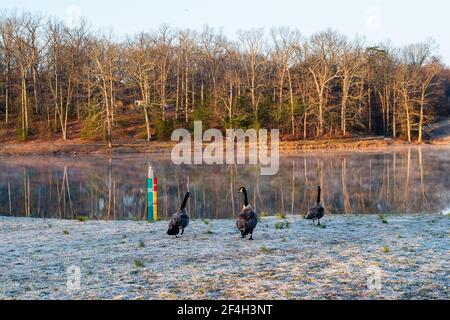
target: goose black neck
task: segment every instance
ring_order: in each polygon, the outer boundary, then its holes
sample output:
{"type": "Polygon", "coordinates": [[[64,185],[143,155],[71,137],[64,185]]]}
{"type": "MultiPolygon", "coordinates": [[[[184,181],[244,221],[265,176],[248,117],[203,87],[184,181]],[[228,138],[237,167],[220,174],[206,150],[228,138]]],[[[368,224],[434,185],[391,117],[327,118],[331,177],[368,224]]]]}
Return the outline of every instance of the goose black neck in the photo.
{"type": "Polygon", "coordinates": [[[249,205],[248,199],[247,192],[245,188],[244,189],[243,187],[242,192],[244,196],[244,205],[247,206],[249,205]]]}
{"type": "Polygon", "coordinates": [[[322,188],[318,187],[318,191],[317,204],[319,204],[321,200],[321,189],[322,188]]]}
{"type": "Polygon", "coordinates": [[[188,193],[187,192],[184,198],[183,202],[180,208],[180,210],[182,210],[186,208],[187,202],[189,198],[190,194],[188,193]]]}

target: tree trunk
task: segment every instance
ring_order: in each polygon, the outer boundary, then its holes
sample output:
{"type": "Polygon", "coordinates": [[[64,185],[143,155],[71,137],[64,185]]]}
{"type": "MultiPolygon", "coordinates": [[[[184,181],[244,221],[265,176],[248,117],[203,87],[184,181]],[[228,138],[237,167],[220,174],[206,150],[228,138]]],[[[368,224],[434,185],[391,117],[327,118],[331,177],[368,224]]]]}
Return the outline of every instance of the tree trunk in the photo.
{"type": "Polygon", "coordinates": [[[38,114],[40,110],[39,109],[39,102],[37,90],[37,85],[38,87],[37,80],[36,69],[34,66],[32,69],[33,86],[33,90],[35,102],[35,110],[36,114],[38,114]]]}
{"type": "Polygon", "coordinates": [[[307,139],[307,112],[305,108],[305,110],[303,124],[303,138],[306,139],[307,139]]]}
{"type": "Polygon", "coordinates": [[[9,112],[9,80],[7,80],[5,96],[5,121],[6,125],[8,125],[9,119],[8,120],[9,112]]]}
{"type": "Polygon", "coordinates": [[[291,107],[291,124],[292,136],[295,136],[295,108],[294,97],[293,92],[291,75],[289,69],[287,69],[288,80],[289,84],[290,101],[291,107]]]}
{"type": "Polygon", "coordinates": [[[165,76],[166,70],[166,61],[165,58],[161,69],[161,75],[160,79],[161,83],[161,87],[160,91],[161,99],[162,119],[164,121],[166,120],[165,116],[166,98],[166,74],[165,76]]]}
{"type": "Polygon", "coordinates": [[[408,101],[406,97],[404,97],[404,106],[406,114],[407,130],[407,138],[409,143],[413,142],[412,141],[411,134],[411,124],[410,113],[408,101]]]}
{"type": "Polygon", "coordinates": [[[189,73],[188,58],[186,53],[185,63],[186,61],[185,72],[185,115],[185,123],[188,123],[189,121],[189,78],[189,73]]]}
{"type": "Polygon", "coordinates": [[[176,80],[176,112],[175,116],[178,121],[179,111],[179,107],[180,89],[180,76],[181,58],[181,49],[178,55],[177,71],[176,80]]]}
{"type": "Polygon", "coordinates": [[[420,115],[419,126],[418,139],[418,143],[422,143],[423,139],[423,133],[424,115],[424,109],[425,99],[424,92],[422,92],[420,103],[420,115]]]}
{"type": "Polygon", "coordinates": [[[323,136],[324,130],[323,121],[324,123],[323,116],[323,109],[324,101],[323,92],[321,92],[319,98],[319,125],[318,134],[319,136],[323,136]]]}
{"type": "Polygon", "coordinates": [[[394,139],[395,139],[397,134],[396,123],[396,106],[397,102],[396,93],[394,90],[394,94],[392,108],[392,128],[393,132],[392,134],[394,139]]]}

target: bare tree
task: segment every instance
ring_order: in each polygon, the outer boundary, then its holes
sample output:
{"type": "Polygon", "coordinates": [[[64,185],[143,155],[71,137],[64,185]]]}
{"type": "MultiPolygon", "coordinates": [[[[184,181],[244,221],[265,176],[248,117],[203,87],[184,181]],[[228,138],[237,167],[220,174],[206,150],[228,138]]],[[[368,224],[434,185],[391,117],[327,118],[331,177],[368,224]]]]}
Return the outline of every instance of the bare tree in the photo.
{"type": "Polygon", "coordinates": [[[14,42],[13,36],[14,28],[12,19],[7,18],[0,20],[0,48],[5,71],[5,85],[4,83],[5,91],[5,122],[8,126],[9,122],[10,102],[10,92],[12,72],[13,62],[13,40],[14,42]]]}
{"type": "Polygon", "coordinates": [[[13,48],[14,58],[17,64],[20,82],[21,102],[20,116],[21,118],[21,132],[22,140],[26,138],[29,132],[29,100],[27,92],[27,76],[32,66],[33,61],[32,58],[31,47],[27,41],[28,41],[26,29],[26,15],[23,20],[22,18],[11,18],[15,27],[12,34],[13,40],[13,48]]]}
{"type": "Polygon", "coordinates": [[[48,84],[54,103],[55,109],[55,123],[58,118],[62,134],[62,139],[67,141],[67,132],[69,111],[73,96],[75,72],[75,56],[68,38],[69,36],[67,30],[61,22],[54,21],[49,23],[47,34],[48,44],[48,49],[47,56],[49,67],[53,71],[48,73],[48,84]]]}
{"type": "Polygon", "coordinates": [[[239,55],[236,48],[234,44],[230,43],[224,45],[226,49],[226,59],[224,63],[226,64],[226,69],[225,73],[223,77],[221,93],[217,93],[219,97],[226,109],[228,113],[228,121],[229,127],[233,127],[233,121],[236,105],[236,96],[238,95],[237,91],[240,86],[240,79],[239,72],[240,68],[239,61],[239,55]]]}
{"type": "Polygon", "coordinates": [[[129,44],[128,53],[128,72],[139,87],[142,101],[142,108],[144,113],[147,135],[147,142],[150,142],[151,138],[150,119],[149,112],[151,101],[151,87],[153,83],[153,74],[155,71],[156,60],[152,58],[152,51],[154,50],[153,43],[154,43],[148,34],[141,33],[129,44]]]}
{"type": "Polygon", "coordinates": [[[182,62],[181,69],[185,72],[181,72],[181,95],[184,96],[181,100],[184,101],[184,110],[185,122],[188,123],[189,122],[190,102],[190,83],[191,73],[190,66],[192,57],[193,58],[195,43],[195,41],[197,34],[191,30],[179,31],[178,37],[182,62]]]}
{"type": "Polygon", "coordinates": [[[159,92],[160,100],[160,104],[162,111],[162,116],[163,122],[165,119],[165,109],[167,106],[167,85],[168,73],[171,65],[172,53],[172,45],[173,37],[171,29],[168,25],[162,25],[159,29],[158,33],[154,36],[155,46],[155,53],[157,57],[158,62],[159,78],[159,84],[160,88],[159,92]]]}
{"type": "Polygon", "coordinates": [[[312,36],[306,48],[308,68],[309,71],[313,77],[316,89],[318,100],[318,136],[323,135],[324,131],[324,112],[327,92],[330,88],[331,81],[341,76],[342,69],[339,64],[339,57],[345,40],[338,34],[330,30],[319,33],[312,36]]]}
{"type": "Polygon", "coordinates": [[[272,53],[273,59],[277,67],[277,77],[279,82],[278,86],[279,92],[279,101],[280,113],[284,102],[284,93],[286,78],[287,80],[289,97],[291,124],[291,132],[294,137],[295,133],[295,104],[291,71],[293,65],[296,52],[300,47],[300,33],[297,31],[293,31],[288,28],[279,28],[275,29],[272,29],[271,33],[273,45],[274,48],[272,53]]]}
{"type": "Polygon", "coordinates": [[[200,43],[202,47],[206,62],[207,65],[208,75],[211,81],[212,91],[212,100],[213,108],[214,112],[217,112],[218,90],[218,83],[219,73],[223,64],[225,55],[227,42],[224,36],[220,34],[215,34],[213,29],[206,26],[200,36],[200,43]]]}
{"type": "Polygon", "coordinates": [[[115,87],[117,68],[122,65],[120,62],[119,47],[112,42],[110,37],[104,37],[94,43],[91,54],[91,58],[95,66],[95,75],[99,80],[97,85],[102,97],[102,103],[104,107],[106,127],[108,146],[112,148],[113,129],[114,119],[115,93],[115,87]]]}
{"type": "Polygon", "coordinates": [[[261,75],[261,71],[262,67],[266,61],[263,50],[264,30],[262,29],[253,29],[249,31],[239,31],[239,40],[243,50],[242,57],[248,86],[250,90],[251,103],[254,113],[256,122],[258,122],[259,104],[259,100],[258,92],[262,85],[259,81],[258,81],[261,75]]]}
{"type": "MultiPolygon", "coordinates": [[[[363,64],[364,62],[362,58],[363,53],[363,49],[360,43],[356,42],[353,44],[345,40],[343,46],[340,70],[341,68],[341,88],[342,92],[341,97],[341,131],[343,136],[346,136],[347,132],[348,111],[349,103],[357,99],[356,95],[353,95],[353,92],[358,92],[356,87],[356,82],[361,80],[363,76],[363,64]]],[[[352,112],[355,116],[358,113],[352,112]]]]}

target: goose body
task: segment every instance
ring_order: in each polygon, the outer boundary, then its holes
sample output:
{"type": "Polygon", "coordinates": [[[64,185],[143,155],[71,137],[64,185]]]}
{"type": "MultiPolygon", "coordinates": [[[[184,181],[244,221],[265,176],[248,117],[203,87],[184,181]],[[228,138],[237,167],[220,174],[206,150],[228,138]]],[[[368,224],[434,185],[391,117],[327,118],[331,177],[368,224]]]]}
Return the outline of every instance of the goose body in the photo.
{"type": "Polygon", "coordinates": [[[249,240],[253,240],[253,232],[257,225],[258,221],[258,217],[257,213],[253,210],[252,206],[248,203],[248,199],[246,189],[242,187],[238,192],[244,194],[244,203],[242,211],[240,213],[236,222],[236,226],[240,232],[243,239],[250,234],[249,240]]]}
{"type": "Polygon", "coordinates": [[[189,225],[189,221],[190,219],[186,208],[187,202],[190,196],[190,192],[186,193],[186,194],[182,204],[180,208],[177,212],[173,214],[170,220],[168,229],[167,234],[172,236],[176,236],[177,238],[181,229],[181,235],[185,234],[184,233],[185,228],[189,225]]]}
{"type": "Polygon", "coordinates": [[[325,213],[325,209],[321,202],[321,188],[319,185],[318,190],[318,195],[316,207],[310,208],[308,213],[305,217],[305,219],[309,220],[313,220],[313,225],[317,219],[318,225],[320,225],[320,219],[324,218],[325,213]]]}

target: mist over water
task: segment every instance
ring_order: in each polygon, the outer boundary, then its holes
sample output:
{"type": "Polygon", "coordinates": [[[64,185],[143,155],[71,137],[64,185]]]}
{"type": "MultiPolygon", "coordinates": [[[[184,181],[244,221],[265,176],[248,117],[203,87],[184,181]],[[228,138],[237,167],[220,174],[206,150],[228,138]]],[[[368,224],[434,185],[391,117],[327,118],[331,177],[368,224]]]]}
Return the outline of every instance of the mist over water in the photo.
{"type": "Polygon", "coordinates": [[[321,184],[323,202],[328,212],[334,214],[437,213],[450,206],[450,148],[412,147],[393,149],[382,152],[324,152],[281,157],[279,174],[275,176],[261,176],[259,166],[240,165],[202,166],[174,166],[169,157],[146,155],[122,155],[111,158],[98,156],[76,157],[21,156],[0,158],[0,215],[5,216],[75,219],[80,216],[87,216],[91,219],[113,220],[128,219],[144,220],[146,216],[146,182],[149,162],[152,166],[158,179],[158,209],[160,218],[167,219],[179,206],[187,189],[193,194],[188,207],[193,218],[233,218],[238,214],[242,200],[237,192],[240,186],[246,186],[249,191],[250,202],[261,215],[289,214],[303,215],[316,199],[316,187],[321,184]]]}

